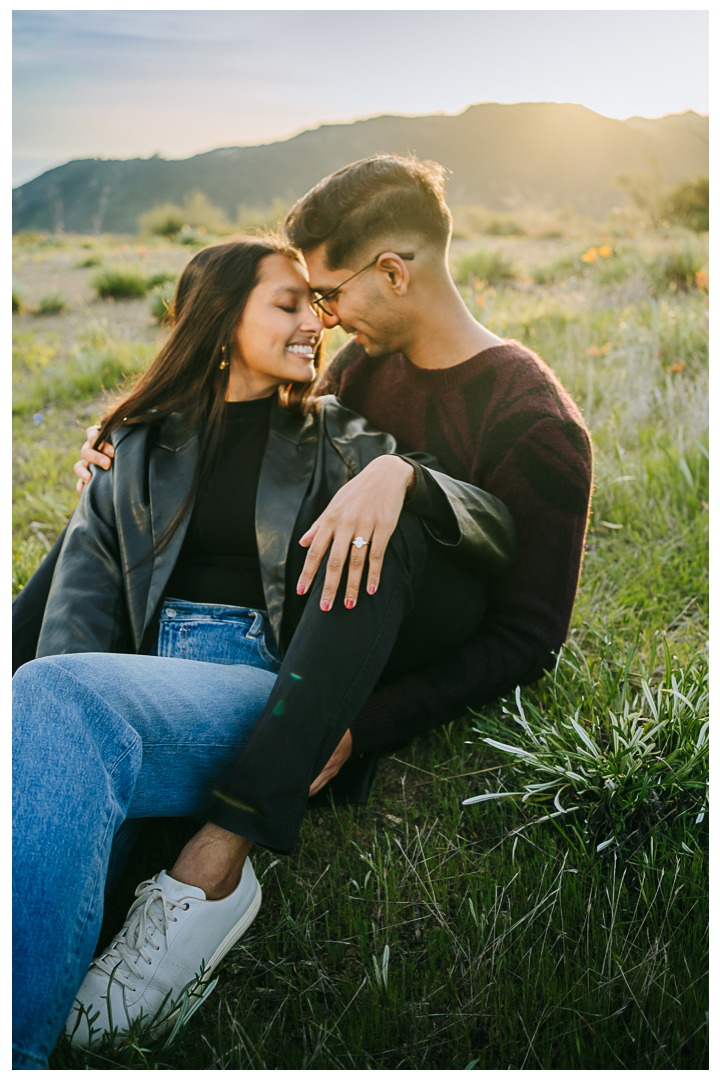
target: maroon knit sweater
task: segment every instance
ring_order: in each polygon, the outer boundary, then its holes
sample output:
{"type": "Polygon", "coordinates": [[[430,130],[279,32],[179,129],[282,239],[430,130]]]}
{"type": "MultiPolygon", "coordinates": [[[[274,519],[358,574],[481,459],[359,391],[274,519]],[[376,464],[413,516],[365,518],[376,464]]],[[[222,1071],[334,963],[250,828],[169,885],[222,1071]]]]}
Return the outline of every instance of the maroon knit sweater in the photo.
{"type": "Polygon", "coordinates": [[[322,391],[339,395],[344,404],[394,436],[403,448],[432,452],[452,476],[470,482],[501,499],[512,513],[517,529],[517,561],[512,571],[489,583],[488,608],[480,630],[458,652],[374,692],[352,724],[353,756],[375,749],[397,745],[541,676],[566,638],[580,572],[592,485],[592,454],[590,438],[578,409],[548,366],[538,356],[513,340],[447,369],[416,368],[402,353],[371,360],[359,346],[351,343],[336,355],[324,375],[322,391]]]}

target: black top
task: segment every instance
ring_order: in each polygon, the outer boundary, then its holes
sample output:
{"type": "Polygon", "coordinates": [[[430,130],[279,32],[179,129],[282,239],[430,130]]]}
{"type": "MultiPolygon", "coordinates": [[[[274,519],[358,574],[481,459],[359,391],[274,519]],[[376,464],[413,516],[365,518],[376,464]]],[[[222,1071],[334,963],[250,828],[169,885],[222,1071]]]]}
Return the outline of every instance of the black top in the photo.
{"type": "Polygon", "coordinates": [[[255,504],[261,463],[269,429],[270,412],[273,396],[263,399],[226,403],[226,428],[217,466],[209,484],[198,493],[179,557],[167,586],[166,595],[198,603],[214,603],[262,609],[266,607],[261,578],[255,527],[255,504]]]}
{"type": "MultiPolygon", "coordinates": [[[[166,596],[198,603],[214,603],[260,609],[266,609],[255,529],[255,505],[261,464],[269,429],[272,396],[258,400],[226,403],[226,429],[216,469],[209,484],[198,493],[180,554],[166,589],[166,596]]],[[[406,509],[442,526],[452,528],[452,513],[440,488],[430,476],[410,460],[416,473],[414,494],[406,500],[406,509]]]]}

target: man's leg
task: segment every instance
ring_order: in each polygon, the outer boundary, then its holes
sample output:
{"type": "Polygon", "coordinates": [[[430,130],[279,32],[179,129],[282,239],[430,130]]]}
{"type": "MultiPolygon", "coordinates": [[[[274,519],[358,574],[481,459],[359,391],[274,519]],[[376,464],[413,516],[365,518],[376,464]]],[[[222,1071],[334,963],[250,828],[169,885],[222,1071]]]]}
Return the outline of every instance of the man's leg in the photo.
{"type": "Polygon", "coordinates": [[[44,1068],[92,957],[101,924],[104,881],[114,833],[129,813],[136,817],[186,815],[202,811],[209,790],[218,785],[237,756],[270,691],[275,676],[261,669],[154,657],[99,654],[48,657],[21,667],[14,678],[14,949],[13,1048],[16,1069],[44,1068]]]}
{"type": "Polygon", "coordinates": [[[461,569],[443,586],[428,591],[444,603],[441,610],[414,611],[415,598],[420,594],[430,544],[434,546],[417,517],[403,513],[385,554],[380,588],[373,597],[362,596],[357,606],[348,612],[338,600],[329,613],[318,610],[323,575],[319,572],[265,709],[212,811],[210,820],[220,827],[282,853],[293,851],[307,801],[310,784],[320,772],[386,667],[405,619],[422,618],[423,626],[415,639],[424,638],[428,659],[439,655],[437,625],[442,625],[445,651],[458,647],[478,626],[484,606],[484,584],[461,569]]]}

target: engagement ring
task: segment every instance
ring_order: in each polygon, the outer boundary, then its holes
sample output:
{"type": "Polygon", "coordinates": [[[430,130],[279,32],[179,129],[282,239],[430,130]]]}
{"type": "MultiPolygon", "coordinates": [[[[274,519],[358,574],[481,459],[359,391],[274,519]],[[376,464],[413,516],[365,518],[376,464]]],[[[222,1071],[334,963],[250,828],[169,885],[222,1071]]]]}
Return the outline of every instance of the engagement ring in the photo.
{"type": "Polygon", "coordinates": [[[368,542],[360,536],[358,536],[351,542],[355,547],[359,549],[363,546],[367,546],[368,542]]]}

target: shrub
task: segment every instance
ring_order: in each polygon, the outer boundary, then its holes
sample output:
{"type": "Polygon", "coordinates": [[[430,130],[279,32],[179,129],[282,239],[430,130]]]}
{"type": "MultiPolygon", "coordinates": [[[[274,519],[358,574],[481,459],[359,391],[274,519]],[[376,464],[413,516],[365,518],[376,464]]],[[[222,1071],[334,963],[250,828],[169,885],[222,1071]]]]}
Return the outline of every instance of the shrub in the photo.
{"type": "Polygon", "coordinates": [[[13,242],[21,247],[33,245],[46,241],[50,235],[46,232],[25,231],[21,231],[13,236],[13,242]]]}
{"type": "Polygon", "coordinates": [[[39,301],[34,313],[38,315],[46,315],[59,314],[66,310],[67,306],[65,299],[59,293],[53,292],[44,295],[39,301]]]}
{"type": "Polygon", "coordinates": [[[174,237],[175,242],[184,245],[197,245],[201,246],[211,242],[208,238],[207,231],[202,226],[195,229],[188,225],[183,225],[182,229],[174,237]]]}
{"type": "Polygon", "coordinates": [[[80,269],[96,267],[101,265],[101,259],[95,255],[91,255],[77,263],[74,267],[80,269]]]}
{"type": "Polygon", "coordinates": [[[185,221],[183,208],[174,204],[167,202],[161,205],[157,205],[150,210],[138,216],[138,222],[141,233],[160,236],[173,236],[180,231],[185,221]]]}
{"type": "Polygon", "coordinates": [[[554,674],[542,689],[542,704],[533,704],[518,686],[515,698],[517,712],[503,708],[505,719],[487,722],[493,736],[477,731],[488,745],[510,757],[514,792],[490,792],[468,799],[466,804],[514,796],[548,811],[543,820],[569,818],[570,822],[580,823],[597,851],[640,846],[654,830],[669,821],[684,818],[686,826],[699,824],[705,816],[708,780],[708,735],[709,721],[708,668],[704,658],[681,670],[665,642],[664,666],[653,672],[654,654],[647,669],[631,670],[637,652],[632,646],[621,656],[607,637],[602,662],[592,664],[578,645],[571,644],[561,651],[554,674]]]}
{"type": "Polygon", "coordinates": [[[219,235],[225,234],[231,230],[224,211],[211,203],[205,194],[199,191],[186,194],[182,207],[169,202],[153,208],[137,218],[141,232],[153,235],[176,237],[186,227],[219,235]]]}
{"type": "Polygon", "coordinates": [[[243,232],[267,229],[276,230],[291,208],[292,202],[276,197],[269,206],[261,207],[247,207],[243,204],[238,205],[234,229],[239,232],[243,232]]]}
{"type": "Polygon", "coordinates": [[[649,266],[650,276],[657,292],[668,291],[687,292],[697,286],[699,281],[698,275],[702,272],[706,263],[704,252],[687,244],[681,247],[675,248],[656,258],[649,266]]]}
{"type": "Polygon", "coordinates": [[[663,208],[665,217],[670,221],[676,222],[696,232],[705,232],[709,230],[709,177],[699,177],[694,180],[679,184],[668,194],[663,208]]]}
{"type": "Polygon", "coordinates": [[[21,313],[25,310],[24,297],[24,291],[18,287],[13,285],[12,288],[12,313],[21,313]]]}
{"type": "Polygon", "coordinates": [[[522,236],[526,235],[526,230],[518,222],[511,218],[500,216],[495,216],[487,225],[484,230],[485,234],[499,236],[522,236]]]}
{"type": "Polygon", "coordinates": [[[148,290],[154,289],[157,286],[164,285],[167,283],[174,283],[178,275],[176,271],[166,269],[157,272],[149,276],[146,280],[148,290]]]}
{"type": "Polygon", "coordinates": [[[581,256],[572,254],[563,256],[547,264],[534,268],[532,272],[533,279],[537,285],[551,285],[577,277],[585,272],[586,266],[581,260],[581,256]]]}
{"type": "Polygon", "coordinates": [[[463,284],[471,282],[474,277],[492,284],[517,278],[517,273],[511,261],[503,253],[481,249],[458,259],[454,265],[453,274],[456,282],[463,284]]]}
{"type": "Polygon", "coordinates": [[[91,284],[100,298],[128,299],[137,298],[145,296],[148,290],[147,280],[138,270],[128,266],[106,267],[92,278],[91,284]]]}
{"type": "Polygon", "coordinates": [[[174,296],[174,286],[169,282],[159,284],[151,291],[149,299],[151,312],[156,321],[163,325],[166,325],[172,322],[172,311],[174,296]]]}

